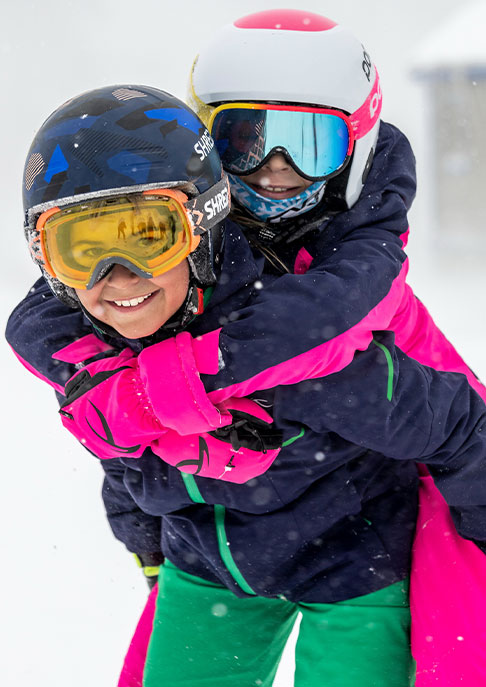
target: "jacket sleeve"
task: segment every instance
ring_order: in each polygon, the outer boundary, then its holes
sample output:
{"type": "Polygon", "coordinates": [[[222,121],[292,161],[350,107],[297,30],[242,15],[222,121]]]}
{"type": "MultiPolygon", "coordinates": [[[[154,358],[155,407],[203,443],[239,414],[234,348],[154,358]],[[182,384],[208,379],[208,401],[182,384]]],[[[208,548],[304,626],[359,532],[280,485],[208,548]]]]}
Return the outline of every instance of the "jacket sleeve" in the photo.
{"type": "Polygon", "coordinates": [[[198,372],[215,372],[212,359],[218,360],[217,336],[207,335],[204,344],[184,331],[176,337],[147,348],[137,356],[129,349],[119,352],[87,332],[80,313],[67,309],[50,295],[47,285],[41,279],[12,314],[7,329],[7,336],[21,362],[37,376],[46,381],[56,390],[61,406],[62,423],[85,447],[99,458],[138,457],[149,447],[166,462],[184,471],[240,483],[265,471],[277,456],[280,448],[279,436],[274,430],[271,417],[253,401],[242,398],[226,399],[217,405],[209,401],[198,372]],[[23,360],[18,349],[32,361],[23,360]],[[212,433],[223,428],[227,431],[216,435],[212,433]],[[205,460],[211,452],[211,463],[205,460]],[[167,434],[165,441],[159,439],[167,434]]]}
{"type": "Polygon", "coordinates": [[[462,374],[438,371],[421,365],[407,356],[394,345],[393,335],[379,332],[366,352],[358,353],[352,363],[343,371],[318,380],[305,382],[297,388],[281,387],[276,392],[275,417],[291,411],[291,417],[316,432],[333,432],[353,443],[395,460],[412,460],[425,463],[449,506],[459,533],[466,538],[481,542],[486,541],[486,406],[462,374]],[[295,392],[303,399],[296,411],[295,392]]]}
{"type": "Polygon", "coordinates": [[[100,462],[105,474],[102,491],[102,495],[109,524],[115,537],[126,545],[129,551],[134,553],[157,552],[161,551],[161,534],[162,518],[143,512],[136,504],[125,485],[124,481],[127,468],[118,460],[100,462]]]}
{"type": "Polygon", "coordinates": [[[63,394],[65,385],[77,370],[75,364],[54,358],[56,352],[92,331],[80,310],[73,310],[56,299],[44,279],[40,278],[32,287],[27,295],[15,308],[8,319],[6,330],[6,338],[17,358],[30,372],[53,387],[58,392],[63,394]]]}

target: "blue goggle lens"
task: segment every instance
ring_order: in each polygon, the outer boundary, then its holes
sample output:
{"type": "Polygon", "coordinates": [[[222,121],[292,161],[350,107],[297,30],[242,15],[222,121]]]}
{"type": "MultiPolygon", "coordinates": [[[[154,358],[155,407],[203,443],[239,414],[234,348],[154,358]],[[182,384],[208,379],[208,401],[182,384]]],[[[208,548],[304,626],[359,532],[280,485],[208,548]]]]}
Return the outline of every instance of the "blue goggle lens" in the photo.
{"type": "Polygon", "coordinates": [[[350,156],[350,135],[347,123],[342,117],[326,112],[307,112],[279,109],[268,109],[230,108],[220,111],[215,115],[211,128],[211,134],[216,144],[225,171],[238,175],[250,174],[258,169],[273,152],[285,152],[296,170],[305,177],[314,180],[323,180],[338,173],[344,166],[350,156]]]}

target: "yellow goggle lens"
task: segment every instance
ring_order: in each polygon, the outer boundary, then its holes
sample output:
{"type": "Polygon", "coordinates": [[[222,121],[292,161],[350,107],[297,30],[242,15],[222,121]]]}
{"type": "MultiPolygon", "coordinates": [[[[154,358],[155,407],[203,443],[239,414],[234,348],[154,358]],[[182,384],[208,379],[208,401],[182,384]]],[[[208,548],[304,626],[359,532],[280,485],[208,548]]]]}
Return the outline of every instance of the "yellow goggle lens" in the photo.
{"type": "Polygon", "coordinates": [[[116,261],[128,262],[152,276],[156,276],[170,269],[183,260],[194,249],[192,233],[188,218],[180,204],[172,197],[138,195],[134,196],[99,200],[62,209],[48,217],[43,226],[43,243],[47,261],[55,275],[64,283],[75,288],[86,288],[97,265],[102,261],[112,258],[116,261]]]}

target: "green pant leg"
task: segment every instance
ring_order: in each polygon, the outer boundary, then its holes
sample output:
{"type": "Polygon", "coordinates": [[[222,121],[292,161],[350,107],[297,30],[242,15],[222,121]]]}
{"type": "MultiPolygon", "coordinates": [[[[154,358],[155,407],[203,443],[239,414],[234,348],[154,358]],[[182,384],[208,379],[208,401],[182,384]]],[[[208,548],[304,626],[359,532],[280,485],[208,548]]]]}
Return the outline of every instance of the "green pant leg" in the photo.
{"type": "Polygon", "coordinates": [[[296,650],[296,668],[295,687],[409,687],[413,682],[414,663],[411,656],[410,641],[410,615],[408,599],[408,582],[400,582],[377,592],[334,604],[298,604],[303,615],[296,650]]]}
{"type": "Polygon", "coordinates": [[[159,591],[153,628],[147,656],[143,683],[144,687],[160,687],[166,685],[173,687],[271,687],[282,652],[298,613],[296,606],[280,599],[250,598],[238,598],[224,587],[210,583],[181,571],[168,562],[162,567],[159,579],[159,591]]]}

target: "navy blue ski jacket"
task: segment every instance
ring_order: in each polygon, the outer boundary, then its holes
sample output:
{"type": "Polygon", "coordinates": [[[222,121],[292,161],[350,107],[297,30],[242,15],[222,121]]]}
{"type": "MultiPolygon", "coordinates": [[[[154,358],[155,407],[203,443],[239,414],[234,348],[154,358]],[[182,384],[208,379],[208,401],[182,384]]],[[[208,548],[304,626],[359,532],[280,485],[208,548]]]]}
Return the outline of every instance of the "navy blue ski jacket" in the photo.
{"type": "MultiPolygon", "coordinates": [[[[264,474],[241,485],[182,473],[147,450],[141,458],[122,457],[101,462],[106,474],[103,494],[110,523],[116,536],[133,552],[162,550],[175,565],[188,572],[228,586],[236,595],[284,596],[292,601],[333,602],[365,594],[407,577],[417,506],[417,460],[426,464],[447,501],[460,534],[479,543],[486,541],[486,408],[463,374],[436,371],[416,363],[395,346],[393,333],[377,332],[367,349],[356,354],[349,365],[336,373],[255,393],[253,397],[270,409],[275,425],[281,430],[284,444],[275,462],[264,474]]],[[[214,330],[250,302],[255,288],[267,288],[276,277],[262,273],[262,262],[255,259],[238,226],[228,223],[221,277],[205,312],[188,327],[195,337],[214,330]]],[[[31,313],[22,306],[12,315],[10,342],[20,355],[25,347],[16,335],[18,317],[25,317],[23,327],[31,327],[29,341],[45,327],[41,305],[52,310],[63,306],[47,296],[47,287],[40,281],[30,297],[31,313]]],[[[28,346],[28,363],[39,375],[56,375],[56,366],[45,330],[41,336],[44,346],[28,346]]],[[[64,313],[51,337],[57,351],[60,338],[72,342],[72,330],[64,313]]],[[[58,383],[62,390],[66,369],[60,363],[58,383]]],[[[289,338],[300,334],[289,330],[289,338]]]]}

